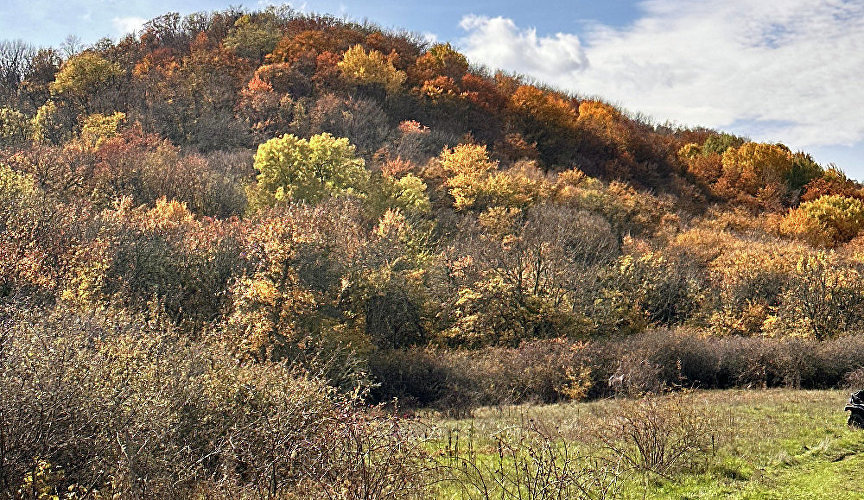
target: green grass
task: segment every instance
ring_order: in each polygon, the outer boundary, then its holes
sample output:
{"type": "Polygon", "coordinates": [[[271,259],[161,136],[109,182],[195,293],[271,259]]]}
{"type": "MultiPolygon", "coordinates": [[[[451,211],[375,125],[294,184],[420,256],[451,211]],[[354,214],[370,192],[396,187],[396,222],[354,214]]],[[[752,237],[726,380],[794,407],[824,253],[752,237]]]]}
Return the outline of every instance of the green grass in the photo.
{"type": "MultiPolygon", "coordinates": [[[[630,474],[623,484],[621,496],[628,499],[659,498],[700,499],[815,499],[864,498],[864,431],[851,430],[845,423],[847,414],[841,410],[848,397],[848,391],[756,390],[731,390],[727,391],[698,391],[689,395],[685,401],[694,411],[712,414],[711,449],[686,468],[664,478],[657,475],[630,474]]],[[[439,424],[450,430],[451,447],[454,434],[460,436],[460,453],[470,449],[483,460],[493,460],[495,453],[494,441],[490,437],[499,431],[533,421],[560,434],[574,448],[590,453],[600,449],[594,430],[618,410],[619,402],[612,400],[584,403],[478,409],[470,419],[455,420],[439,418],[439,424]]],[[[460,498],[457,493],[443,488],[441,497],[460,498]]]]}

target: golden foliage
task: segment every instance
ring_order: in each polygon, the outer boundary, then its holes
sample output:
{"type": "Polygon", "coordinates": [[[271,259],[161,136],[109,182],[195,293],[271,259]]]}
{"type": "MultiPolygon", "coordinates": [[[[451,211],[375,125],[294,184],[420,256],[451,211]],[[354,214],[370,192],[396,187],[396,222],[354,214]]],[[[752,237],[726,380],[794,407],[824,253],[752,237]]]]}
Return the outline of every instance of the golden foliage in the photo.
{"type": "Polygon", "coordinates": [[[506,170],[497,171],[498,163],[490,159],[485,146],[464,144],[452,149],[444,149],[438,159],[446,176],[445,184],[454,200],[454,207],[460,210],[494,207],[525,208],[551,196],[553,192],[553,185],[537,167],[535,163],[530,161],[523,161],[506,170]]]}
{"type": "Polygon", "coordinates": [[[748,142],[737,148],[729,147],[722,155],[722,175],[717,182],[717,192],[729,198],[774,209],[778,208],[784,202],[789,189],[787,181],[794,168],[793,156],[785,146],[752,142],[748,142]]]}
{"type": "Polygon", "coordinates": [[[468,70],[468,62],[464,55],[455,50],[449,43],[445,44],[435,44],[416,60],[415,65],[410,70],[412,77],[412,81],[423,82],[434,80],[439,77],[444,77],[453,82],[459,82],[468,70]]]}
{"type": "Polygon", "coordinates": [[[118,64],[108,61],[93,51],[86,51],[69,59],[58,72],[54,81],[50,86],[51,94],[59,96],[70,95],[80,98],[84,98],[112,79],[120,76],[123,72],[118,64]]]}
{"type": "Polygon", "coordinates": [[[559,127],[566,128],[575,126],[579,114],[571,102],[551,93],[530,85],[522,85],[517,88],[510,98],[510,105],[516,110],[531,116],[539,121],[553,124],[559,127]]]}
{"type": "Polygon", "coordinates": [[[803,239],[816,246],[832,246],[849,241],[856,237],[864,226],[864,203],[860,199],[847,197],[839,195],[826,195],[814,200],[803,203],[799,208],[791,210],[780,224],[780,229],[783,234],[803,239]]]}
{"type": "Polygon", "coordinates": [[[579,122],[584,124],[588,124],[603,131],[606,135],[611,137],[614,125],[620,118],[620,113],[613,107],[607,104],[597,101],[584,101],[580,103],[578,108],[579,122]]]}
{"type": "Polygon", "coordinates": [[[228,33],[223,42],[224,46],[233,50],[242,57],[260,60],[274,49],[281,36],[280,31],[276,25],[272,16],[266,14],[254,16],[246,14],[237,19],[232,30],[228,33]]]}
{"type": "Polygon", "coordinates": [[[424,82],[421,88],[421,94],[433,99],[440,99],[446,97],[454,97],[459,95],[459,88],[453,79],[447,76],[439,76],[435,78],[424,82]]]}
{"type": "Polygon", "coordinates": [[[330,195],[356,194],[361,195],[365,190],[369,175],[363,159],[356,157],[356,148],[345,138],[335,138],[328,133],[313,136],[308,141],[289,134],[270,140],[259,146],[255,159],[255,168],[258,172],[257,183],[249,188],[250,208],[257,209],[293,200],[298,201],[316,202],[330,195]]]}
{"type": "Polygon", "coordinates": [[[125,113],[120,112],[116,112],[110,115],[96,114],[87,116],[83,121],[80,139],[86,148],[92,150],[98,149],[106,140],[117,136],[120,125],[126,118],[125,113]]]}
{"type": "Polygon", "coordinates": [[[0,147],[22,143],[30,137],[32,128],[29,120],[24,114],[14,109],[6,107],[0,107],[0,147]]]}
{"type": "Polygon", "coordinates": [[[394,67],[392,60],[387,58],[380,52],[373,50],[366,52],[362,45],[358,44],[347,50],[338,66],[345,78],[361,84],[379,84],[389,92],[395,92],[400,89],[406,78],[406,74],[394,67]]]}
{"type": "Polygon", "coordinates": [[[297,246],[307,241],[300,230],[287,219],[271,218],[258,225],[250,235],[250,244],[259,257],[259,266],[253,274],[240,278],[232,288],[232,311],[227,320],[235,349],[240,353],[260,359],[268,359],[277,354],[273,352],[282,342],[302,346],[305,336],[298,322],[313,313],[317,305],[315,296],[300,286],[299,278],[292,264],[295,257],[297,246]]]}
{"type": "Polygon", "coordinates": [[[451,149],[445,148],[439,156],[440,163],[447,176],[446,185],[454,199],[454,206],[460,210],[473,207],[482,191],[482,183],[491,171],[497,168],[497,163],[490,160],[488,156],[486,146],[463,144],[451,149]]]}

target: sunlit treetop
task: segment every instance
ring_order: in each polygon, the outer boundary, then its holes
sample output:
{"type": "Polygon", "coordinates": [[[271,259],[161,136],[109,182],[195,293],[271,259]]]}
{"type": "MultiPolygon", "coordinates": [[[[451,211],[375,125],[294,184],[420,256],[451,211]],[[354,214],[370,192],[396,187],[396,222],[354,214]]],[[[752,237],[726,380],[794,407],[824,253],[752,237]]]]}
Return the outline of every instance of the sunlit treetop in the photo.
{"type": "Polygon", "coordinates": [[[405,73],[396,69],[392,62],[381,53],[374,50],[368,52],[360,45],[356,45],[346,51],[338,67],[346,78],[361,84],[379,84],[389,92],[395,92],[399,90],[406,78],[405,73]]]}
{"type": "Polygon", "coordinates": [[[457,51],[448,43],[444,44],[436,44],[431,47],[422,55],[417,60],[414,67],[411,72],[414,79],[421,83],[435,78],[441,76],[448,77],[455,81],[461,81],[462,77],[467,73],[469,66],[468,62],[465,56],[457,51]]]}
{"type": "Polygon", "coordinates": [[[223,42],[226,47],[235,51],[239,56],[250,59],[261,60],[275,48],[281,37],[281,33],[272,16],[267,15],[253,16],[247,14],[242,16],[236,21],[232,30],[223,42]]]}
{"type": "Polygon", "coordinates": [[[289,134],[270,140],[258,147],[254,165],[258,172],[257,183],[251,187],[249,192],[250,206],[254,209],[291,201],[301,201],[314,203],[328,196],[351,194],[363,195],[369,176],[363,159],[357,156],[355,147],[345,138],[337,138],[325,133],[313,136],[307,140],[289,134]]]}
{"type": "Polygon", "coordinates": [[[122,72],[119,64],[110,62],[95,52],[87,51],[74,56],[64,63],[50,87],[52,94],[58,96],[69,96],[84,97],[98,90],[101,86],[120,76],[122,72]]]}

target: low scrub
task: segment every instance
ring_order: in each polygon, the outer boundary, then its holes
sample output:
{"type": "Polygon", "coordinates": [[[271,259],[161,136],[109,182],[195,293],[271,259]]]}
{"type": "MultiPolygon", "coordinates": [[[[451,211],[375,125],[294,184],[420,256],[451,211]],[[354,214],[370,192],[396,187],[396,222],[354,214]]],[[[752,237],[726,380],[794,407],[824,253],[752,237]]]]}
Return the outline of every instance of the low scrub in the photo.
{"type": "Polygon", "coordinates": [[[497,347],[473,351],[426,349],[391,350],[375,353],[370,363],[372,374],[379,384],[371,394],[379,401],[391,401],[395,399],[403,406],[427,406],[458,414],[477,406],[515,404],[527,402],[548,403],[564,400],[579,400],[587,395],[592,386],[591,371],[585,345],[558,340],[526,342],[518,348],[497,347]]]}
{"type": "Polygon", "coordinates": [[[243,363],[219,347],[170,334],[171,329],[109,312],[80,315],[65,313],[40,315],[17,312],[7,316],[0,337],[0,481],[0,495],[33,498],[182,498],[192,496],[238,498],[274,498],[297,493],[299,497],[404,498],[422,496],[421,466],[426,456],[407,421],[365,406],[357,394],[343,395],[323,382],[285,363],[243,363]]]}
{"type": "Polygon", "coordinates": [[[430,407],[458,414],[477,406],[516,404],[528,402],[546,403],[621,395],[635,396],[683,388],[759,388],[782,387],[812,389],[844,387],[858,382],[864,362],[864,336],[850,335],[826,341],[799,338],[711,337],[688,329],[653,331],[632,336],[577,343],[561,340],[527,342],[516,348],[488,348],[470,351],[421,348],[377,352],[371,359],[371,372],[378,385],[371,394],[380,402],[398,400],[402,406],[430,407]]]}

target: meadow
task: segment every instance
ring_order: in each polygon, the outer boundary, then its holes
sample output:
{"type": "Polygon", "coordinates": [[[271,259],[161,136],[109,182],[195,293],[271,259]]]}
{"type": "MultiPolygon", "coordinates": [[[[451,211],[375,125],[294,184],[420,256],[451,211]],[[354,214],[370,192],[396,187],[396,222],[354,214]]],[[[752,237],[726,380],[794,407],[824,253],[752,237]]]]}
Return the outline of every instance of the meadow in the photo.
{"type": "MultiPolygon", "coordinates": [[[[488,407],[476,410],[470,419],[439,419],[440,425],[449,431],[444,449],[466,457],[473,454],[475,463],[485,464],[491,491],[487,498],[569,498],[568,494],[558,497],[549,489],[532,488],[527,477],[519,490],[512,481],[499,481],[498,436],[527,428],[543,429],[559,449],[559,467],[562,447],[569,446],[573,455],[578,455],[584,479],[592,462],[581,457],[602,457],[613,445],[634,457],[636,462],[629,467],[626,459],[607,455],[605,483],[587,482],[584,498],[779,499],[831,499],[864,495],[860,479],[864,432],[847,427],[843,406],[848,398],[847,390],[769,390],[728,390],[698,391],[654,397],[650,401],[611,399],[582,403],[488,407]],[[627,428],[626,416],[633,415],[634,408],[641,408],[641,416],[660,420],[656,434],[623,433],[610,440],[601,430],[611,422],[627,428]],[[637,444],[645,446],[646,456],[661,453],[660,447],[670,456],[681,447],[686,439],[694,440],[685,453],[667,467],[658,463],[641,469],[637,444]],[[606,483],[609,487],[605,492],[596,487],[606,483]]],[[[476,486],[469,494],[446,483],[438,492],[440,498],[485,498],[476,486]]],[[[504,468],[514,467],[514,460],[505,457],[504,468]]]]}

